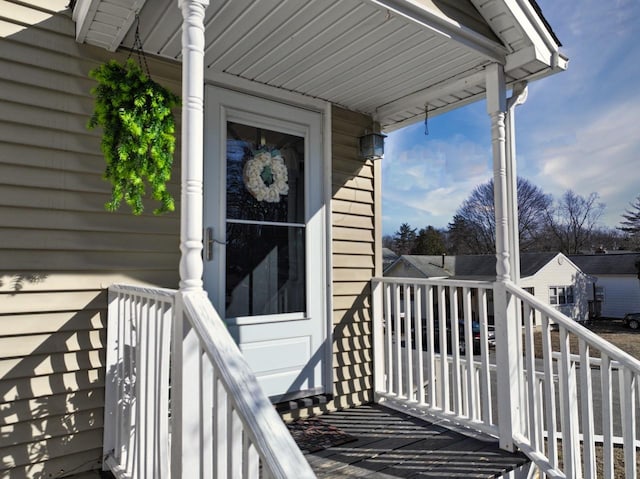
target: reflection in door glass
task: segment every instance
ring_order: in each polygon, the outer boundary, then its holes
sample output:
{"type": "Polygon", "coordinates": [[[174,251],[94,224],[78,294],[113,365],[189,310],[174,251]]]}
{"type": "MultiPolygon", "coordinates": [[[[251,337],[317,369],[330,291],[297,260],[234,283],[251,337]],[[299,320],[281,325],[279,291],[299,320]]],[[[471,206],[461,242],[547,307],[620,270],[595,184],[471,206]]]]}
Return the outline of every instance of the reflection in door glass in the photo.
{"type": "MultiPolygon", "coordinates": [[[[298,223],[304,223],[304,138],[280,132],[229,122],[227,128],[227,219],[298,223]],[[279,200],[272,202],[257,199],[248,186],[248,164],[260,152],[264,152],[273,157],[278,156],[282,158],[287,175],[286,186],[287,193],[280,196],[279,200]]],[[[262,169],[260,179],[267,189],[277,187],[274,183],[277,179],[269,167],[262,169]]]]}
{"type": "Polygon", "coordinates": [[[305,312],[305,296],[304,227],[292,227],[240,224],[228,223],[227,228],[226,316],[226,318],[284,313],[305,312]]]}

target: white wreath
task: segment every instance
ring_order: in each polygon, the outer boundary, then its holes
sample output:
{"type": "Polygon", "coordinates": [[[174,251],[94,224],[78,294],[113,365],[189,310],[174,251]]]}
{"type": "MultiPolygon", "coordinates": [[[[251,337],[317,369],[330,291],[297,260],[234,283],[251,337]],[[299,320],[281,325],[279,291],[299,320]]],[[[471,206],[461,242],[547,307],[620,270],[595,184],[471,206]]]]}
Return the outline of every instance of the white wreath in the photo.
{"type": "Polygon", "coordinates": [[[243,174],[245,186],[250,193],[259,201],[263,201],[271,203],[279,203],[281,195],[287,195],[289,191],[288,183],[288,173],[287,168],[282,157],[278,151],[275,150],[271,152],[265,151],[259,151],[255,153],[252,159],[247,162],[244,168],[243,174]],[[271,175],[271,183],[267,184],[262,176],[266,169],[266,175],[271,175]]]}

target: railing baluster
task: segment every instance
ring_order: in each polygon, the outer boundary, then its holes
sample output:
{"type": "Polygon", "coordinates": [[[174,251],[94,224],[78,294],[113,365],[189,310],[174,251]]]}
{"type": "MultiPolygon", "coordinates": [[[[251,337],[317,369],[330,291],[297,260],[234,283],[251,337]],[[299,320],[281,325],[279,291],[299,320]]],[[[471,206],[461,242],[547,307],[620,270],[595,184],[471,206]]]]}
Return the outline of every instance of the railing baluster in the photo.
{"type": "Polygon", "coordinates": [[[158,336],[160,340],[156,346],[158,359],[157,363],[159,379],[158,384],[158,396],[159,404],[158,408],[156,441],[158,458],[159,464],[157,473],[155,477],[159,479],[168,478],[170,473],[169,426],[169,415],[170,407],[169,403],[170,377],[170,358],[173,306],[171,302],[161,301],[159,310],[160,332],[158,336]]]}
{"type": "Polygon", "coordinates": [[[228,477],[229,470],[227,449],[228,445],[227,441],[228,417],[228,402],[227,393],[221,381],[214,377],[214,431],[213,435],[214,451],[214,479],[223,479],[228,477]]]}
{"type": "Polygon", "coordinates": [[[137,406],[134,395],[135,387],[135,363],[136,349],[134,341],[135,322],[134,305],[133,295],[127,295],[126,310],[127,308],[125,328],[125,348],[129,348],[126,362],[125,363],[125,400],[128,404],[128,414],[126,414],[126,430],[128,435],[125,453],[126,469],[130,474],[134,474],[134,460],[136,451],[137,421],[137,406]]]}
{"type": "Polygon", "coordinates": [[[115,447],[120,444],[118,413],[118,404],[120,404],[119,387],[117,382],[121,376],[118,372],[119,364],[121,364],[120,356],[121,350],[119,344],[117,334],[112,334],[120,330],[120,294],[109,290],[108,298],[107,331],[112,333],[108,335],[105,347],[105,388],[104,419],[103,458],[111,454],[119,456],[119,450],[115,447]]]}
{"type": "Polygon", "coordinates": [[[595,466],[594,422],[593,405],[592,379],[591,370],[590,348],[584,340],[580,339],[579,342],[580,364],[580,375],[581,409],[582,420],[583,450],[583,458],[584,472],[586,477],[594,477],[596,471],[595,466]]]}
{"type": "Polygon", "coordinates": [[[215,379],[214,368],[206,354],[202,354],[200,359],[201,363],[201,373],[202,375],[200,396],[201,394],[201,442],[202,472],[201,479],[213,479],[214,475],[214,459],[215,455],[214,436],[215,426],[214,409],[215,393],[214,395],[215,379]]]}
{"type": "Polygon", "coordinates": [[[556,400],[552,351],[552,347],[550,335],[551,329],[549,318],[546,314],[542,314],[542,331],[541,329],[542,336],[543,362],[545,382],[545,398],[547,441],[547,456],[553,469],[558,467],[558,443],[556,417],[556,400]]]}
{"type": "MultiPolygon", "coordinates": [[[[484,424],[488,425],[493,424],[492,396],[490,376],[489,355],[488,348],[481,348],[480,386],[482,397],[482,409],[481,414],[484,424]]],[[[482,344],[488,344],[488,312],[487,289],[483,288],[478,290],[478,305],[479,313],[480,335],[482,344]]]]}
{"type": "MultiPolygon", "coordinates": [[[[471,302],[471,298],[472,294],[470,288],[464,287],[462,291],[464,325],[464,329],[466,348],[465,354],[466,366],[465,370],[464,381],[466,396],[466,404],[463,412],[471,420],[477,419],[477,409],[475,399],[476,386],[475,381],[474,354],[475,340],[473,330],[473,322],[471,302]]],[[[481,340],[479,345],[481,349],[485,347],[481,340]]]]}
{"type": "Polygon", "coordinates": [[[630,370],[621,368],[618,371],[620,386],[619,390],[622,428],[623,439],[624,439],[623,445],[625,468],[625,477],[630,478],[636,478],[636,413],[635,408],[636,402],[635,393],[636,383],[637,379],[630,370]]]}
{"type": "Polygon", "coordinates": [[[427,388],[427,401],[433,409],[437,407],[437,397],[435,380],[436,372],[435,360],[434,343],[434,286],[428,285],[425,294],[426,320],[427,360],[427,375],[428,379],[427,388]]]}
{"type": "Polygon", "coordinates": [[[611,363],[609,357],[603,352],[601,355],[601,364],[600,373],[601,377],[602,409],[601,417],[602,419],[603,445],[603,475],[605,479],[614,479],[614,467],[613,444],[612,438],[613,436],[613,414],[612,405],[613,397],[612,392],[611,363]]]}
{"type": "Polygon", "coordinates": [[[423,306],[423,298],[424,286],[414,285],[414,314],[416,355],[415,366],[417,374],[417,395],[416,399],[420,405],[425,404],[424,366],[423,341],[424,322],[422,306],[423,306]]]}
{"type": "Polygon", "coordinates": [[[401,304],[400,285],[394,284],[394,334],[395,332],[394,340],[395,378],[395,388],[391,390],[395,392],[399,398],[402,396],[402,383],[403,383],[401,346],[402,332],[401,309],[401,304]]]}
{"type": "Polygon", "coordinates": [[[138,463],[137,477],[148,477],[148,471],[147,467],[149,458],[148,453],[148,429],[147,418],[149,414],[149,406],[148,385],[149,373],[148,369],[149,361],[148,355],[149,329],[148,303],[146,298],[137,297],[136,304],[136,315],[138,319],[138,327],[137,334],[138,342],[136,350],[137,354],[136,387],[136,392],[138,400],[138,432],[137,436],[138,440],[137,451],[136,456],[139,458],[138,463]]]}
{"type": "Polygon", "coordinates": [[[440,369],[440,382],[439,386],[440,392],[440,406],[444,412],[450,412],[449,377],[449,372],[447,356],[447,337],[446,314],[447,305],[446,300],[446,288],[440,285],[438,287],[438,309],[439,331],[439,347],[440,369]]]}
{"type": "Polygon", "coordinates": [[[458,294],[457,287],[449,287],[449,302],[451,313],[450,321],[451,337],[452,361],[453,403],[453,410],[456,415],[463,416],[462,405],[461,371],[460,354],[460,340],[458,302],[458,294]]]}
{"type": "Polygon", "coordinates": [[[259,475],[259,460],[255,446],[251,442],[246,433],[243,437],[243,445],[242,466],[243,468],[242,477],[249,479],[258,479],[259,475]]]}
{"type": "Polygon", "coordinates": [[[229,397],[227,420],[228,424],[227,446],[229,473],[229,477],[234,478],[238,478],[242,477],[242,459],[243,455],[242,448],[243,444],[242,439],[242,425],[236,410],[230,402],[232,398],[229,397]]]}
{"type": "Polygon", "coordinates": [[[560,363],[559,376],[560,390],[561,414],[563,454],[563,459],[564,469],[568,477],[579,477],[579,469],[577,456],[579,453],[579,444],[575,444],[574,438],[577,437],[576,425],[573,421],[573,412],[578,406],[575,391],[575,371],[570,358],[570,340],[568,332],[564,326],[559,326],[560,346],[560,363]]]}
{"type": "Polygon", "coordinates": [[[533,326],[533,321],[531,308],[529,304],[523,303],[523,322],[525,333],[525,343],[524,347],[525,353],[526,386],[527,390],[527,401],[528,421],[526,424],[531,442],[536,445],[539,442],[537,425],[540,420],[538,413],[536,399],[537,380],[536,377],[536,363],[534,347],[533,326]]]}
{"type": "Polygon", "coordinates": [[[385,284],[377,281],[372,281],[372,317],[373,359],[374,363],[373,367],[374,393],[385,389],[385,366],[386,360],[385,339],[384,292],[385,284]]]}
{"type": "Polygon", "coordinates": [[[413,401],[415,397],[413,389],[413,372],[412,349],[412,303],[411,296],[412,290],[411,286],[405,283],[403,286],[404,300],[404,333],[403,335],[405,348],[405,358],[404,362],[406,370],[404,378],[405,378],[404,388],[405,396],[409,401],[413,401]]]}
{"type": "Polygon", "coordinates": [[[393,336],[392,332],[393,324],[392,326],[391,289],[391,285],[384,283],[384,313],[385,341],[386,345],[385,350],[386,370],[385,368],[386,376],[386,392],[393,392],[393,336]]]}

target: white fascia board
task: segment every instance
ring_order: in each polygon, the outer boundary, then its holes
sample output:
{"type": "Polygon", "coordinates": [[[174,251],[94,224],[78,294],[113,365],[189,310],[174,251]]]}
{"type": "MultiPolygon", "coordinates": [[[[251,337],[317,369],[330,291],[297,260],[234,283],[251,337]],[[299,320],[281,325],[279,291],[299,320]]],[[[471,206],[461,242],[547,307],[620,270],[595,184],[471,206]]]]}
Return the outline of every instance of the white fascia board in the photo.
{"type": "Polygon", "coordinates": [[[122,18],[120,25],[109,25],[117,29],[117,33],[106,42],[105,39],[92,39],[91,28],[96,15],[103,0],[78,0],[73,11],[73,19],[76,23],[76,41],[79,43],[88,43],[99,46],[113,52],[118,48],[134,22],[136,15],[142,8],[147,0],[134,0],[128,7],[128,14],[122,18]]]}
{"type": "Polygon", "coordinates": [[[567,69],[568,63],[568,59],[557,51],[550,51],[545,47],[541,50],[534,45],[531,45],[507,56],[507,61],[505,67],[507,73],[514,70],[525,67],[535,62],[540,64],[541,69],[545,67],[549,68],[553,71],[563,71],[567,69]]]}
{"type": "Polygon", "coordinates": [[[129,8],[129,12],[123,23],[119,26],[118,33],[114,37],[108,49],[110,51],[114,51],[118,48],[130,29],[134,22],[136,17],[136,13],[140,12],[147,0],[136,0],[132,2],[129,8]]]}
{"type": "Polygon", "coordinates": [[[533,8],[528,0],[504,0],[504,4],[529,40],[537,52],[549,52],[548,55],[544,54],[541,55],[548,66],[556,67],[552,63],[555,56],[557,58],[559,50],[556,42],[540,17],[533,8]],[[546,62],[543,57],[547,57],[546,62]]]}
{"type": "Polygon", "coordinates": [[[74,8],[72,17],[75,23],[76,35],[76,41],[79,43],[83,43],[85,39],[90,26],[95,16],[100,0],[78,0],[74,8]]]}
{"type": "Polygon", "coordinates": [[[460,44],[484,56],[494,62],[505,63],[505,57],[508,51],[504,46],[446,17],[426,9],[418,2],[414,0],[367,0],[368,2],[391,12],[437,34],[460,44]]]}

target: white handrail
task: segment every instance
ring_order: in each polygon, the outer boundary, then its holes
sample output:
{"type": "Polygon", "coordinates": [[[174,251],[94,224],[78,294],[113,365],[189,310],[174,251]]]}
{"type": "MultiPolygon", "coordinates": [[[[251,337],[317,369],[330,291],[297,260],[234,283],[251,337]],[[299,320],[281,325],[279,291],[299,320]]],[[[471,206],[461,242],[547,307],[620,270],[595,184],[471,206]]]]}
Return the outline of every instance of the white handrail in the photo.
{"type": "Polygon", "coordinates": [[[555,324],[560,324],[570,332],[580,337],[589,343],[597,347],[611,358],[614,358],[623,366],[630,369],[640,375],[640,361],[611,343],[603,339],[595,333],[548,305],[541,302],[533,295],[513,284],[508,283],[506,287],[509,292],[515,296],[528,303],[538,311],[548,316],[555,324]]]}
{"type": "Polygon", "coordinates": [[[113,285],[109,290],[106,354],[105,408],[103,451],[104,467],[109,469],[119,478],[141,478],[150,477],[165,479],[169,477],[169,354],[171,338],[171,324],[176,290],[124,285],[113,285]]]}
{"type": "Polygon", "coordinates": [[[409,413],[443,417],[468,427],[501,438],[501,444],[514,444],[530,457],[544,477],[596,477],[596,469],[601,466],[607,479],[618,473],[633,479],[637,476],[636,458],[640,450],[640,431],[636,423],[640,404],[640,361],[511,283],[502,283],[500,288],[489,282],[385,277],[373,279],[374,389],[376,400],[409,413]],[[509,375],[499,361],[489,360],[487,332],[490,309],[486,304],[489,291],[493,294],[494,315],[514,327],[513,340],[504,344],[506,335],[496,334],[496,349],[509,352],[509,375]],[[517,414],[507,418],[512,420],[510,427],[500,427],[494,407],[501,404],[493,384],[497,377],[509,377],[518,383],[507,384],[517,414]],[[457,344],[456,333],[463,331],[466,342],[473,328],[469,318],[480,323],[480,353],[476,360],[468,345],[464,354],[451,345],[457,344]],[[624,471],[619,471],[614,461],[614,445],[622,446],[624,453],[624,471]],[[541,335],[542,353],[535,347],[534,337],[541,335]],[[540,317],[541,332],[535,331],[536,317],[540,317]],[[458,321],[463,325],[457,332],[450,326],[458,321]],[[602,448],[603,454],[596,454],[596,446],[602,448]],[[600,357],[592,357],[595,350],[600,357]]]}
{"type": "Polygon", "coordinates": [[[549,477],[562,473],[568,477],[595,477],[597,466],[596,445],[602,444],[603,451],[602,464],[605,477],[613,477],[616,472],[613,451],[614,444],[622,444],[624,455],[624,476],[636,478],[636,457],[640,448],[639,431],[636,424],[636,417],[640,404],[640,362],[630,355],[513,284],[506,284],[506,290],[518,303],[517,307],[522,313],[522,324],[526,340],[524,348],[518,354],[525,356],[526,368],[523,374],[526,393],[521,399],[529,415],[529,419],[513,439],[525,451],[534,451],[530,456],[549,477]],[[542,358],[535,357],[533,339],[533,318],[537,313],[542,317],[542,358]],[[551,329],[558,329],[559,351],[554,350],[551,338],[551,329]],[[543,364],[543,374],[531,373],[540,358],[543,364]],[[618,379],[617,408],[613,393],[616,375],[618,379]],[[578,345],[578,355],[571,351],[572,337],[578,345]],[[594,403],[602,404],[599,417],[594,412],[594,403]],[[558,442],[562,445],[562,469],[560,465],[558,442]],[[591,351],[599,352],[600,358],[592,358],[591,351]],[[613,419],[617,412],[619,422],[616,428],[613,419]],[[602,434],[595,434],[598,426],[602,427],[602,434]],[[593,401],[596,395],[600,395],[600,401],[593,401]]]}
{"type": "MultiPolygon", "coordinates": [[[[264,467],[269,477],[276,479],[299,478],[316,478],[313,472],[271,403],[262,391],[255,376],[215,310],[204,293],[181,293],[179,302],[181,314],[176,319],[176,325],[188,342],[189,328],[193,328],[197,340],[189,343],[190,350],[176,347],[176,353],[181,349],[186,362],[196,354],[196,361],[205,372],[199,376],[207,379],[206,369],[210,367],[208,383],[195,381],[187,383],[184,374],[179,384],[183,392],[176,391],[176,400],[182,403],[182,410],[189,413],[182,415],[182,426],[176,425],[175,433],[182,431],[182,442],[185,442],[184,430],[193,436],[200,434],[204,441],[216,441],[215,435],[222,435],[228,443],[226,475],[218,463],[212,466],[219,472],[212,477],[258,477],[259,466],[264,467]],[[217,411],[224,411],[227,416],[226,425],[214,418],[215,425],[212,438],[206,427],[213,420],[207,413],[210,409],[215,417],[217,411]],[[225,392],[224,398],[216,397],[221,385],[225,392]],[[233,450],[234,445],[242,446],[242,451],[233,450]],[[236,414],[242,430],[235,424],[236,414]],[[233,464],[236,459],[241,460],[243,464],[233,464]],[[253,449],[256,457],[251,459],[253,449]],[[205,411],[201,416],[198,411],[205,411]]],[[[183,444],[182,451],[174,450],[174,461],[181,460],[183,469],[193,471],[200,469],[199,457],[191,456],[198,464],[186,464],[185,451],[197,445],[192,436],[190,444],[183,444]]],[[[185,363],[181,364],[181,354],[175,354],[174,369],[185,372],[185,363]]],[[[183,478],[196,476],[183,474],[183,478]]],[[[192,369],[189,376],[194,377],[192,369]]]]}
{"type": "Polygon", "coordinates": [[[246,478],[314,478],[314,474],[269,400],[265,395],[222,321],[204,293],[183,293],[172,290],[122,285],[109,287],[109,296],[104,441],[104,467],[110,469],[117,478],[137,479],[246,478]],[[169,371],[171,371],[171,404],[169,400],[169,371]]]}
{"type": "Polygon", "coordinates": [[[480,281],[460,281],[386,277],[373,279],[374,389],[376,400],[390,407],[396,407],[407,412],[414,411],[453,421],[493,435],[498,434],[492,401],[492,383],[490,375],[490,347],[487,293],[493,289],[492,283],[480,281]]]}

